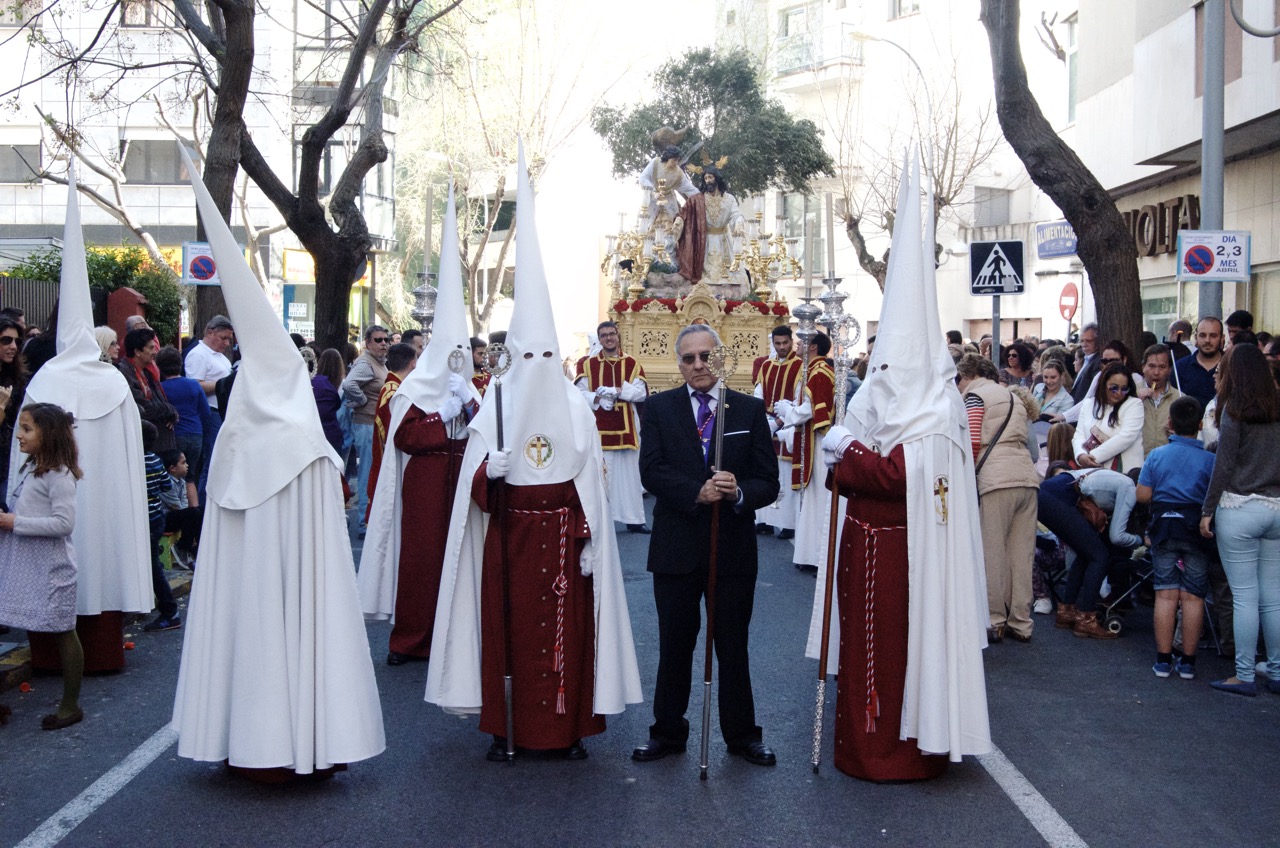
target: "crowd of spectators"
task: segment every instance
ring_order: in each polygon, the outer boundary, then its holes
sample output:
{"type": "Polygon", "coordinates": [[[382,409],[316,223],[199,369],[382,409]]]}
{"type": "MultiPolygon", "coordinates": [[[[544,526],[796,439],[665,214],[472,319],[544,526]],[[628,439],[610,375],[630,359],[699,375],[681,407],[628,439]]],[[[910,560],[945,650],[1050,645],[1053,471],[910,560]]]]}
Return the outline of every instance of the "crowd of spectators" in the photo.
{"type": "Polygon", "coordinates": [[[1117,614],[1121,600],[1144,595],[1129,588],[1147,581],[1154,609],[1155,675],[1193,679],[1207,609],[1214,618],[1219,648],[1235,657],[1235,675],[1210,684],[1220,691],[1252,697],[1259,689],[1255,674],[1265,667],[1266,687],[1280,694],[1280,391],[1280,340],[1254,330],[1252,315],[1241,309],[1223,320],[1174,321],[1164,341],[1144,332],[1142,354],[1136,358],[1121,339],[1101,340],[1097,324],[1085,325],[1074,340],[1023,338],[991,352],[991,336],[966,344],[956,330],[948,333],[947,344],[957,363],[957,383],[968,409],[980,498],[989,598],[989,641],[1031,641],[1034,625],[1028,611],[1053,617],[1054,624],[1084,638],[1115,639],[1123,625],[1117,614]],[[1068,566],[1054,587],[1036,564],[1038,554],[1060,546],[1068,566]],[[1260,635],[1265,646],[1265,665],[1256,662],[1260,635]]]}

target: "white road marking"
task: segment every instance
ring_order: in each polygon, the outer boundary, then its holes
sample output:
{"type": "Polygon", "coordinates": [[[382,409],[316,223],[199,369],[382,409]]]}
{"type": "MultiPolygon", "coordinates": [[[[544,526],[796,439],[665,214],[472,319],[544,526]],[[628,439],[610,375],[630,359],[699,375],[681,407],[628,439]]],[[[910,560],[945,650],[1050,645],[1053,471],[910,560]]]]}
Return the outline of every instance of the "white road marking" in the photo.
{"type": "Polygon", "coordinates": [[[999,749],[993,745],[992,753],[976,758],[1052,848],[1089,848],[1086,843],[999,749]]]}
{"type": "Polygon", "coordinates": [[[159,730],[132,752],[128,756],[62,808],[51,816],[19,844],[15,848],[51,848],[56,845],[103,804],[125,787],[131,780],[177,741],[178,733],[169,724],[159,730]]]}

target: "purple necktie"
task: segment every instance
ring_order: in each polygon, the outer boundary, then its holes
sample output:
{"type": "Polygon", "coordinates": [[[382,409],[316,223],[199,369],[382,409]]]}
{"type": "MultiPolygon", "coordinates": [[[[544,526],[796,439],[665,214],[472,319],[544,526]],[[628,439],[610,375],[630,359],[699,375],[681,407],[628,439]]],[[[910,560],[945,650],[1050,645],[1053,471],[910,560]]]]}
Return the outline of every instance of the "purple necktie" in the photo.
{"type": "Polygon", "coordinates": [[[709,456],[711,437],[710,421],[712,417],[712,412],[710,407],[711,397],[708,393],[700,392],[693,392],[699,404],[696,421],[705,461],[706,462],[709,456]]]}

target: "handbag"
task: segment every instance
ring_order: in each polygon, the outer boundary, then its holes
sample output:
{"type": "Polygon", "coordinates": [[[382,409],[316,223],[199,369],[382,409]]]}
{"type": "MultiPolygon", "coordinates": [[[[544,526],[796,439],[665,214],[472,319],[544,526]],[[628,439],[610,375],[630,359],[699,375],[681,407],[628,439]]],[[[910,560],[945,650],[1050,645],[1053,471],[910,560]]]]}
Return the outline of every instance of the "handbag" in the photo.
{"type": "Polygon", "coordinates": [[[1073,488],[1077,496],[1076,506],[1079,513],[1099,534],[1107,529],[1109,518],[1105,511],[1090,497],[1082,493],[1081,483],[1088,473],[1076,478],[1073,484],[1073,488]]]}

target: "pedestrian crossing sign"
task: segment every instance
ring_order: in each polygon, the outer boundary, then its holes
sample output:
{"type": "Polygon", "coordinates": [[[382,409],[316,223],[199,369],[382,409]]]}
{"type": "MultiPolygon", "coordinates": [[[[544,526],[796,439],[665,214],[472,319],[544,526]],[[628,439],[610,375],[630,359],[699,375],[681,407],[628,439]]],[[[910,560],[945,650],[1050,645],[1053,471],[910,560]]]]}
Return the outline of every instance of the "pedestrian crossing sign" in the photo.
{"type": "Polygon", "coordinates": [[[1024,274],[1024,243],[1020,241],[986,241],[970,243],[969,248],[971,294],[979,296],[1021,294],[1025,291],[1024,274]]]}

